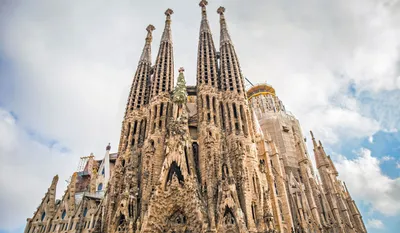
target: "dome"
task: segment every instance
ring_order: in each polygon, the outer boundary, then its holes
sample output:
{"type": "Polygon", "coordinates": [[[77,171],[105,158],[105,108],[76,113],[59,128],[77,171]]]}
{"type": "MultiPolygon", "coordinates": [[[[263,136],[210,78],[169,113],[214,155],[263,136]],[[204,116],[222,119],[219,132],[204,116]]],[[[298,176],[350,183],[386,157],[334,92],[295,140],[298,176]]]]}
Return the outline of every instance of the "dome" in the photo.
{"type": "Polygon", "coordinates": [[[248,99],[250,100],[250,99],[259,95],[271,95],[275,96],[275,90],[271,85],[265,84],[256,84],[256,85],[250,88],[247,92],[248,99]]]}

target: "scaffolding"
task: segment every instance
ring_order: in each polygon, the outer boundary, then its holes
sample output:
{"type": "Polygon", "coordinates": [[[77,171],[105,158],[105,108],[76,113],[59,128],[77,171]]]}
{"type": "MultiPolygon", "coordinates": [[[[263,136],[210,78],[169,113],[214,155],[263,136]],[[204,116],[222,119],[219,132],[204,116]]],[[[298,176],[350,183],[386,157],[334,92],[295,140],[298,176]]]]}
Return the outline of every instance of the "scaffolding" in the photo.
{"type": "Polygon", "coordinates": [[[84,170],[86,165],[89,159],[94,157],[93,153],[92,153],[88,156],[80,157],[80,160],[76,171],[79,172],[85,171],[84,170]]]}

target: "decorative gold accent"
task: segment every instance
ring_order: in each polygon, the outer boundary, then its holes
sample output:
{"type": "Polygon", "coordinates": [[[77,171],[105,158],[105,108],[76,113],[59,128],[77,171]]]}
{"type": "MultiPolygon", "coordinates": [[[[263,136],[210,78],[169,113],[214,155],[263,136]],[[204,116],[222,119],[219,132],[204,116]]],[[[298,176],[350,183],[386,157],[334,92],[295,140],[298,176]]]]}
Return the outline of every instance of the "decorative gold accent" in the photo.
{"type": "Polygon", "coordinates": [[[250,99],[260,95],[271,95],[275,96],[276,95],[275,90],[273,87],[267,84],[261,84],[254,86],[250,88],[247,92],[248,99],[250,100],[250,99]]]}

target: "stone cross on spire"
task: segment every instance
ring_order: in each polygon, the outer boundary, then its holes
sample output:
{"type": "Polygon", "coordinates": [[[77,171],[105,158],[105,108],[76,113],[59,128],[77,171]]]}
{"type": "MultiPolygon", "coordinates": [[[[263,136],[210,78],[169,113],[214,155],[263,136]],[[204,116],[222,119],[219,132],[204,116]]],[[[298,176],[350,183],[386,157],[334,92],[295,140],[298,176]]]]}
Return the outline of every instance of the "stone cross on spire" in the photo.
{"type": "Polygon", "coordinates": [[[171,33],[171,27],[170,29],[171,21],[171,15],[174,13],[172,9],[168,8],[165,12],[166,17],[165,28],[162,37],[161,42],[172,42],[171,33]]]}
{"type": "Polygon", "coordinates": [[[220,16],[220,21],[221,31],[220,42],[222,43],[227,42],[231,42],[231,40],[230,36],[228,32],[225,18],[224,14],[225,10],[225,8],[221,6],[221,7],[218,8],[217,12],[220,16]]]}

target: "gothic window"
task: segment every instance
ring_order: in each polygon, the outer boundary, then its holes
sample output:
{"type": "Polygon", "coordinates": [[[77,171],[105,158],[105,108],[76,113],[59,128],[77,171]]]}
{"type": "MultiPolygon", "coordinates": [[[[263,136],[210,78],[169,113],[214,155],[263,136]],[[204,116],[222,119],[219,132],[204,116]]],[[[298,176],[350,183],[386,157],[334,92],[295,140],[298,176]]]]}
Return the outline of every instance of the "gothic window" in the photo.
{"type": "Polygon", "coordinates": [[[237,104],[233,103],[233,111],[235,119],[239,118],[238,117],[236,105],[237,104]]]}
{"type": "Polygon", "coordinates": [[[223,219],[224,224],[229,226],[231,225],[235,225],[235,219],[231,209],[227,206],[226,205],[223,219]]]}
{"type": "Polygon", "coordinates": [[[180,168],[175,161],[173,161],[170,167],[168,174],[167,183],[173,180],[174,175],[176,175],[180,183],[184,184],[184,176],[183,176],[180,168]]]}
{"type": "Polygon", "coordinates": [[[126,232],[127,228],[126,220],[124,215],[122,213],[119,218],[117,230],[117,232],[126,232]]]}
{"type": "Polygon", "coordinates": [[[87,210],[86,206],[83,212],[83,217],[86,217],[88,209],[87,210]]]}
{"type": "Polygon", "coordinates": [[[134,124],[132,136],[133,135],[137,134],[136,133],[137,127],[137,123],[139,122],[135,121],[134,124]]]}
{"type": "Polygon", "coordinates": [[[103,184],[101,182],[98,186],[98,191],[101,191],[103,188],[103,184]]]}
{"type": "Polygon", "coordinates": [[[185,145],[184,150],[185,157],[187,169],[189,176],[191,174],[190,171],[189,163],[187,151],[188,150],[186,146],[185,145]]]}
{"type": "Polygon", "coordinates": [[[221,125],[223,130],[225,130],[225,120],[224,107],[221,101],[220,104],[220,111],[221,125]]]}
{"type": "Polygon", "coordinates": [[[41,221],[43,221],[46,215],[46,214],[47,213],[43,212],[41,217],[41,221]]]}
{"type": "Polygon", "coordinates": [[[61,216],[62,219],[64,219],[66,215],[66,211],[64,209],[61,216]]]}
{"type": "Polygon", "coordinates": [[[254,201],[251,206],[252,212],[253,221],[254,220],[256,220],[256,209],[254,201]]]}
{"type": "Polygon", "coordinates": [[[101,173],[104,177],[105,174],[105,171],[104,166],[101,173]]]}
{"type": "Polygon", "coordinates": [[[282,209],[282,204],[280,200],[278,200],[278,203],[281,216],[282,221],[284,221],[284,217],[282,209]]]}
{"type": "Polygon", "coordinates": [[[227,165],[224,163],[222,166],[222,179],[225,180],[225,177],[226,179],[229,175],[229,173],[227,165]]]}

